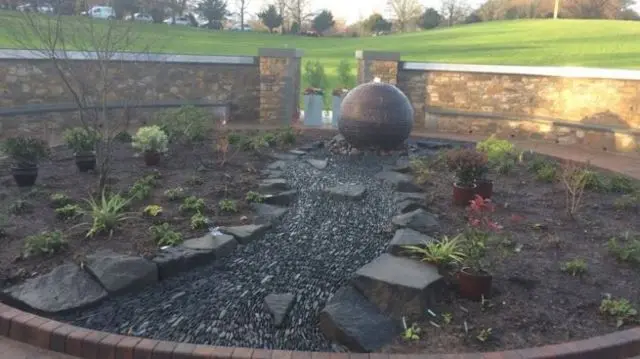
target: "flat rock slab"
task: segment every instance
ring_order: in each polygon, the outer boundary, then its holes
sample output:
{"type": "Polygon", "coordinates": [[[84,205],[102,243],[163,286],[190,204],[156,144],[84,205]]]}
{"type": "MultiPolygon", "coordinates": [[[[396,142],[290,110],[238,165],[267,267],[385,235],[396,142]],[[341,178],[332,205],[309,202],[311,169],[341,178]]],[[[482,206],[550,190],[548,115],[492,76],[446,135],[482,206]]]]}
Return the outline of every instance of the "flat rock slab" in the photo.
{"type": "Polygon", "coordinates": [[[375,179],[376,178],[391,185],[394,190],[400,192],[420,192],[421,188],[413,183],[413,178],[409,175],[393,171],[384,171],[375,175],[375,179]]]}
{"type": "Polygon", "coordinates": [[[429,234],[430,233],[438,230],[440,226],[439,222],[433,214],[429,213],[422,209],[418,209],[413,211],[393,217],[392,222],[395,226],[402,228],[409,228],[420,232],[429,234]]]}
{"type": "Polygon", "coordinates": [[[447,149],[452,148],[454,147],[453,143],[434,140],[419,140],[415,142],[418,147],[424,148],[432,150],[447,149]]]}
{"type": "Polygon", "coordinates": [[[421,202],[413,200],[406,200],[401,202],[397,203],[396,208],[398,212],[398,213],[403,214],[407,213],[412,212],[418,209],[426,209],[426,205],[425,207],[421,202]]]}
{"type": "Polygon", "coordinates": [[[301,156],[306,154],[307,152],[302,150],[296,149],[292,150],[290,150],[289,153],[297,156],[301,156]]]}
{"type": "Polygon", "coordinates": [[[394,199],[395,203],[399,203],[404,201],[411,200],[419,202],[422,202],[425,198],[425,194],[423,193],[413,193],[401,192],[395,194],[394,199]]]}
{"type": "Polygon", "coordinates": [[[286,162],[281,160],[279,160],[267,165],[266,169],[267,168],[269,170],[284,170],[286,167],[286,162]]]}
{"type": "Polygon", "coordinates": [[[269,156],[272,157],[272,158],[283,161],[289,161],[297,159],[298,155],[293,154],[289,153],[276,153],[269,156]]]}
{"type": "Polygon", "coordinates": [[[364,185],[354,184],[340,184],[335,186],[324,189],[324,191],[334,198],[339,199],[358,200],[364,197],[366,191],[366,187],[364,185]]]}
{"type": "Polygon", "coordinates": [[[171,247],[160,250],[152,260],[158,267],[160,280],[165,279],[184,271],[209,263],[214,257],[211,251],[201,250],[187,248],[182,246],[171,247]]]}
{"type": "Polygon", "coordinates": [[[109,251],[100,251],[86,257],[85,267],[100,283],[108,292],[113,293],[124,291],[131,288],[138,289],[147,285],[153,284],[158,281],[158,269],[156,264],[151,261],[138,257],[119,254],[109,251]]]}
{"type": "Polygon", "coordinates": [[[307,162],[312,166],[316,168],[321,170],[326,168],[328,164],[328,160],[326,159],[308,159],[307,162]]]}
{"type": "Polygon", "coordinates": [[[319,328],[327,338],[340,344],[355,352],[376,352],[395,338],[401,331],[399,324],[387,316],[381,313],[379,309],[351,286],[346,286],[339,289],[329,300],[319,316],[319,328]]]}
{"type": "Polygon", "coordinates": [[[55,268],[50,272],[41,276],[30,279],[19,285],[8,288],[4,293],[13,299],[23,303],[32,308],[43,312],[54,313],[88,306],[97,302],[103,299],[107,296],[107,291],[85,271],[75,264],[65,264],[55,268]]]}
{"type": "Polygon", "coordinates": [[[350,282],[368,299],[373,303],[384,313],[396,319],[400,319],[404,316],[414,319],[424,315],[425,311],[440,295],[444,288],[444,282],[436,267],[413,260],[385,253],[359,269],[350,282]]]}
{"type": "Polygon", "coordinates": [[[407,246],[424,246],[428,243],[435,242],[435,239],[429,236],[423,234],[414,230],[407,228],[403,228],[396,231],[393,238],[389,243],[387,247],[387,252],[391,253],[392,255],[401,256],[407,255],[407,250],[402,247],[407,246]]]}
{"type": "Polygon", "coordinates": [[[298,191],[294,190],[288,190],[290,191],[278,192],[280,193],[269,194],[265,195],[263,199],[263,203],[270,204],[270,205],[287,206],[294,202],[297,196],[298,191]]]}
{"type": "Polygon", "coordinates": [[[395,165],[394,165],[390,167],[391,171],[403,173],[407,173],[411,172],[411,163],[409,159],[401,158],[396,161],[395,165]]]}
{"type": "Polygon", "coordinates": [[[233,236],[239,243],[244,245],[261,238],[271,226],[267,224],[268,225],[262,225],[250,224],[252,225],[247,225],[227,227],[221,227],[220,230],[222,232],[233,236]]]}
{"type": "Polygon", "coordinates": [[[279,178],[271,178],[269,179],[265,179],[261,181],[258,185],[260,191],[267,192],[271,193],[275,191],[281,191],[290,189],[288,183],[285,179],[279,178]]]}
{"type": "Polygon", "coordinates": [[[288,209],[285,207],[276,206],[267,204],[253,203],[252,206],[253,210],[256,212],[256,216],[255,220],[257,224],[269,224],[277,221],[281,219],[286,213],[288,209]]]}
{"type": "Polygon", "coordinates": [[[266,176],[268,178],[281,178],[283,174],[283,172],[279,170],[268,170],[268,169],[262,171],[262,175],[266,176]]]}
{"type": "Polygon", "coordinates": [[[320,141],[316,141],[309,143],[301,146],[300,145],[299,150],[307,151],[311,151],[324,147],[324,142],[320,141]]]}
{"type": "Polygon", "coordinates": [[[295,298],[294,294],[289,293],[279,294],[273,293],[266,296],[264,300],[265,305],[268,311],[271,313],[275,327],[282,327],[287,315],[291,309],[294,303],[295,298]]]}
{"type": "Polygon", "coordinates": [[[214,235],[209,233],[202,237],[186,240],[181,246],[188,249],[209,252],[213,258],[221,258],[229,255],[234,251],[238,244],[234,236],[227,234],[214,235]]]}

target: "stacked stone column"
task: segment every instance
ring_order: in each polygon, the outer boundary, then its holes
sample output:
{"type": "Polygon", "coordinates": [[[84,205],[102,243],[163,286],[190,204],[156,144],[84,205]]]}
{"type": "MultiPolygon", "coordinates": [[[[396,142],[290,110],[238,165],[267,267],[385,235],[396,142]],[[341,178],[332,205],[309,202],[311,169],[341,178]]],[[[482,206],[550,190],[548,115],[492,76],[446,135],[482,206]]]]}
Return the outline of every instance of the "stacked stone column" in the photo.
{"type": "Polygon", "coordinates": [[[261,124],[275,125],[282,125],[291,124],[294,119],[299,113],[300,79],[302,51],[297,49],[268,49],[264,48],[259,50],[260,94],[260,120],[261,124]]]}

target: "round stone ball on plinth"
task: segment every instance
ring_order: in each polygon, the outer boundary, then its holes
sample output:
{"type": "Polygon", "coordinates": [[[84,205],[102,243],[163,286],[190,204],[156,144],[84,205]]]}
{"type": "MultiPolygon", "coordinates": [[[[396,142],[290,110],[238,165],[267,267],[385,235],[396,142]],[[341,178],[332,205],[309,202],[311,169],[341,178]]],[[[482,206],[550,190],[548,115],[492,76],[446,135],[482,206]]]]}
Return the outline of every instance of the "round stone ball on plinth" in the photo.
{"type": "Polygon", "coordinates": [[[347,93],[341,105],[338,126],[339,131],[352,146],[363,149],[376,148],[387,150],[397,149],[408,137],[413,127],[414,111],[408,98],[399,89],[392,85],[378,82],[370,82],[359,85],[347,93]]]}

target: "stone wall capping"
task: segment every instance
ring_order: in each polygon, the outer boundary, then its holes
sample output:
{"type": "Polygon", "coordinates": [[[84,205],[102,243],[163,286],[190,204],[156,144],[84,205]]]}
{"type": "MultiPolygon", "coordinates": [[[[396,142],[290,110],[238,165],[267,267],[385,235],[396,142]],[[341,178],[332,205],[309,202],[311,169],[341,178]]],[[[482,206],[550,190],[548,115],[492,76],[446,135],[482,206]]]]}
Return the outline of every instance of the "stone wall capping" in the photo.
{"type": "Polygon", "coordinates": [[[393,52],[375,51],[361,50],[357,50],[355,53],[356,59],[363,60],[391,61],[400,61],[401,55],[399,52],[393,52]]]}
{"type": "Polygon", "coordinates": [[[258,51],[258,57],[273,57],[294,58],[301,58],[303,55],[303,50],[299,49],[291,48],[260,48],[258,51]]]}
{"type": "Polygon", "coordinates": [[[609,79],[626,80],[640,80],[640,71],[636,70],[596,68],[581,67],[545,66],[525,66],[503,65],[484,65],[462,64],[434,63],[420,62],[401,62],[401,70],[423,71],[462,72],[474,73],[495,74],[556,77],[575,78],[609,79]]]}
{"type": "MultiPolygon", "coordinates": [[[[121,52],[113,54],[113,61],[138,62],[188,63],[213,64],[230,65],[255,65],[257,60],[255,56],[218,56],[198,55],[176,54],[150,53],[121,52]]],[[[46,60],[50,58],[39,50],[18,49],[0,49],[0,60],[46,60]]],[[[71,60],[95,60],[97,57],[94,52],[84,51],[60,51],[59,53],[61,58],[67,58],[71,60]]]]}

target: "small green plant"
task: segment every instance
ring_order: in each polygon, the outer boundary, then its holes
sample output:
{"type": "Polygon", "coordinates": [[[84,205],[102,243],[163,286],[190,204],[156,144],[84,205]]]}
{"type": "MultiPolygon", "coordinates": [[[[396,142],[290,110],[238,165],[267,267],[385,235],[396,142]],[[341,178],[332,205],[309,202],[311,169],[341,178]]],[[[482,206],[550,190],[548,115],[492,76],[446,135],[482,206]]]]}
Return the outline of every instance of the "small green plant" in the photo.
{"type": "Polygon", "coordinates": [[[614,200],[613,205],[615,209],[620,210],[627,210],[636,207],[640,204],[640,196],[637,192],[632,194],[624,194],[614,200]]]}
{"type": "Polygon", "coordinates": [[[8,208],[9,212],[15,215],[19,215],[29,213],[33,210],[33,207],[28,201],[20,199],[17,199],[17,200],[10,204],[8,208]]]}
{"type": "Polygon", "coordinates": [[[480,331],[476,337],[476,339],[482,343],[484,343],[488,341],[491,338],[492,334],[492,328],[481,329],[480,331]]]}
{"type": "Polygon", "coordinates": [[[99,139],[99,134],[92,130],[81,127],[75,127],[65,131],[63,134],[63,137],[68,147],[72,150],[77,154],[86,153],[90,153],[94,151],[97,143],[99,139]]]}
{"type": "Polygon", "coordinates": [[[546,162],[540,166],[535,172],[536,178],[538,181],[551,183],[555,181],[558,177],[558,171],[557,166],[549,162],[546,162]]]}
{"type": "Polygon", "coordinates": [[[243,134],[232,132],[234,133],[229,133],[227,136],[228,143],[231,145],[237,145],[241,143],[245,140],[246,136],[241,135],[243,134]]]}
{"type": "Polygon", "coordinates": [[[563,272],[565,272],[573,276],[577,276],[586,273],[587,269],[587,265],[586,261],[582,259],[577,258],[572,260],[571,260],[563,264],[561,268],[563,272]]]}
{"type": "Polygon", "coordinates": [[[204,179],[201,177],[197,175],[192,175],[186,180],[186,184],[189,186],[198,186],[204,184],[204,179]]]}
{"type": "Polygon", "coordinates": [[[432,174],[429,164],[425,159],[421,158],[415,158],[410,161],[410,166],[411,170],[414,175],[415,181],[420,184],[424,184],[428,181],[432,174]]]}
{"type": "Polygon", "coordinates": [[[408,341],[415,341],[420,339],[421,328],[419,328],[417,324],[413,323],[410,327],[405,327],[404,331],[403,332],[403,339],[407,340],[408,341]]]}
{"type": "Polygon", "coordinates": [[[168,223],[162,223],[164,224],[151,226],[149,229],[153,239],[159,247],[166,246],[174,246],[184,242],[181,234],[172,230],[168,223]]]}
{"type": "Polygon", "coordinates": [[[345,59],[344,59],[339,62],[338,66],[337,71],[339,86],[342,86],[341,90],[346,89],[352,88],[355,83],[355,77],[352,72],[351,62],[345,59]]]}
{"type": "Polygon", "coordinates": [[[476,148],[478,151],[486,153],[490,164],[494,164],[498,162],[507,157],[513,157],[515,153],[515,149],[514,145],[507,140],[498,139],[495,135],[491,135],[490,137],[484,140],[477,143],[476,148]]]}
{"type": "Polygon", "coordinates": [[[461,263],[465,256],[460,248],[461,244],[461,235],[451,238],[444,236],[440,241],[426,242],[420,246],[405,246],[403,247],[408,253],[420,256],[422,261],[436,265],[445,267],[452,264],[461,263]]]}
{"type": "Polygon", "coordinates": [[[135,182],[129,191],[130,197],[137,200],[142,200],[147,198],[151,195],[153,188],[156,184],[156,176],[152,174],[151,175],[147,175],[140,179],[135,182]]]}
{"type": "Polygon", "coordinates": [[[237,207],[236,202],[235,200],[228,199],[224,199],[220,201],[219,202],[219,207],[222,212],[234,213],[238,211],[237,207]]]}
{"type": "Polygon", "coordinates": [[[81,209],[78,205],[72,204],[68,204],[61,207],[55,209],[56,217],[62,220],[66,220],[77,217],[81,211],[81,209]]]}
{"type": "Polygon", "coordinates": [[[163,213],[163,209],[161,206],[157,205],[147,205],[143,210],[143,214],[148,215],[146,216],[156,217],[163,213]]]}
{"type": "Polygon", "coordinates": [[[170,201],[174,201],[182,199],[185,195],[185,190],[181,187],[177,187],[175,188],[166,190],[164,193],[165,197],[170,201]]]}
{"type": "Polygon", "coordinates": [[[631,304],[627,299],[612,299],[609,295],[607,298],[603,299],[599,308],[600,313],[607,316],[614,318],[616,321],[616,326],[620,327],[627,323],[636,322],[638,312],[631,304]]]}
{"type": "Polygon", "coordinates": [[[205,208],[205,203],[203,199],[192,196],[184,198],[182,205],[180,205],[179,210],[184,213],[199,213],[204,212],[205,208]]]}
{"type": "Polygon", "coordinates": [[[253,191],[248,191],[246,194],[245,199],[247,202],[254,203],[262,203],[264,200],[264,196],[261,194],[257,192],[253,191]]]}
{"type": "Polygon", "coordinates": [[[87,232],[86,237],[92,237],[100,233],[107,233],[111,234],[118,224],[128,218],[125,213],[125,210],[130,203],[130,199],[126,199],[118,194],[107,194],[106,191],[103,191],[100,198],[92,198],[85,200],[89,206],[89,210],[83,211],[84,214],[88,215],[92,218],[91,229],[87,232]]]}
{"type": "Polygon", "coordinates": [[[173,143],[178,142],[189,143],[198,142],[204,140],[210,128],[208,124],[211,120],[211,116],[205,109],[192,106],[184,106],[177,109],[172,109],[164,111],[159,115],[160,128],[167,134],[169,141],[173,143]]]}
{"type": "Polygon", "coordinates": [[[190,225],[193,230],[207,229],[208,225],[208,221],[206,217],[202,214],[198,212],[191,217],[190,221],[190,225]]]}
{"type": "Polygon", "coordinates": [[[152,125],[154,126],[147,126],[139,128],[132,140],[132,147],[142,152],[152,152],[163,153],[168,150],[168,135],[158,126],[152,125]]]}
{"type": "Polygon", "coordinates": [[[321,91],[326,88],[327,82],[324,66],[318,61],[307,61],[304,66],[304,80],[308,83],[311,88],[321,91]]]}
{"type": "Polygon", "coordinates": [[[451,323],[453,319],[453,315],[450,313],[447,312],[442,314],[443,322],[446,326],[447,325],[451,323]]]}
{"type": "Polygon", "coordinates": [[[620,239],[615,237],[610,239],[608,243],[608,250],[617,260],[635,265],[640,265],[640,239],[632,235],[627,231],[620,239]]]}
{"type": "Polygon", "coordinates": [[[62,207],[73,203],[73,201],[70,197],[63,193],[55,193],[50,196],[50,202],[52,207],[55,208],[60,208],[62,207]]]}
{"type": "Polygon", "coordinates": [[[120,131],[115,135],[114,140],[115,140],[122,143],[128,143],[132,142],[132,136],[126,131],[120,131]]]}
{"type": "Polygon", "coordinates": [[[293,127],[288,126],[284,129],[280,130],[276,133],[276,142],[281,145],[291,145],[295,144],[297,140],[297,136],[296,132],[293,127]]]}
{"type": "Polygon", "coordinates": [[[244,137],[242,141],[239,144],[241,150],[245,151],[249,151],[258,152],[263,149],[269,146],[268,138],[260,135],[256,135],[248,137],[244,137]]]}
{"type": "Polygon", "coordinates": [[[611,192],[627,194],[632,193],[636,190],[636,185],[632,179],[628,177],[619,174],[615,174],[610,177],[609,184],[609,188],[611,192]]]}
{"type": "Polygon", "coordinates": [[[609,190],[609,187],[605,179],[602,175],[597,172],[590,169],[584,169],[582,175],[584,178],[584,189],[597,192],[605,192],[609,190]]]}
{"type": "Polygon", "coordinates": [[[46,142],[34,137],[27,137],[19,136],[17,137],[9,138],[3,143],[0,149],[1,150],[12,159],[16,167],[22,168],[26,168],[34,166],[38,164],[39,160],[49,157],[49,148],[46,142]]]}
{"type": "Polygon", "coordinates": [[[43,232],[37,235],[26,237],[23,251],[23,255],[25,258],[43,255],[51,255],[60,251],[66,247],[67,243],[62,233],[58,231],[52,232],[43,232]]]}

